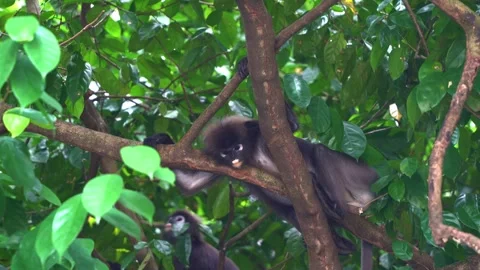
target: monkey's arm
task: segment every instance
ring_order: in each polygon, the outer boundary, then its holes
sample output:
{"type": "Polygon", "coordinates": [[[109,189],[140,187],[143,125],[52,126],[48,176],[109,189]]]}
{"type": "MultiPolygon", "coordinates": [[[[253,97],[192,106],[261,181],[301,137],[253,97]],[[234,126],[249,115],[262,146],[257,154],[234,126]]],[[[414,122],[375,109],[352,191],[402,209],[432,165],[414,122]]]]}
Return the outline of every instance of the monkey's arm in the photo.
{"type": "MultiPolygon", "coordinates": [[[[187,170],[173,169],[176,176],[176,184],[182,194],[186,196],[190,196],[211,185],[212,185],[219,176],[212,173],[200,171],[187,170]]],[[[174,143],[170,136],[163,133],[159,133],[144,139],[143,144],[155,148],[159,144],[174,144],[174,143]]]]}

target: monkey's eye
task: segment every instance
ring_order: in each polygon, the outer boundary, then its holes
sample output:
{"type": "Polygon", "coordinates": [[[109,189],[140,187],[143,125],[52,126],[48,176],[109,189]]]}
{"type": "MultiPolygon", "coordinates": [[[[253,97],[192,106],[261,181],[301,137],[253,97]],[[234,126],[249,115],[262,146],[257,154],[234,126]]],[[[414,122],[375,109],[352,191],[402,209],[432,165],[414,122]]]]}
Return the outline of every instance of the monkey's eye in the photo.
{"type": "Polygon", "coordinates": [[[181,216],[177,216],[175,219],[176,222],[180,222],[184,220],[185,219],[181,216]]]}
{"type": "Polygon", "coordinates": [[[239,151],[243,150],[243,145],[241,144],[239,144],[235,146],[234,149],[235,151],[239,151]]]}

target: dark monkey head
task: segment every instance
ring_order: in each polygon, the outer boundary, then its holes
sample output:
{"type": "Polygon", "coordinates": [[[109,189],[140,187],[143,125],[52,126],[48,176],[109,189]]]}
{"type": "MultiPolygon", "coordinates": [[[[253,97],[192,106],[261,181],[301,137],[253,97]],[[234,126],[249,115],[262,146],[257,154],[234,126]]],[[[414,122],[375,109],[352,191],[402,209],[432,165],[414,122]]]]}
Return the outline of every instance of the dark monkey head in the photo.
{"type": "Polygon", "coordinates": [[[204,142],[205,146],[204,150],[206,154],[211,156],[218,162],[224,165],[231,166],[235,168],[240,168],[251,157],[254,150],[258,133],[258,122],[241,116],[229,116],[214,124],[210,125],[204,134],[204,142]]]}
{"type": "Polygon", "coordinates": [[[167,241],[174,243],[176,238],[180,235],[184,233],[190,234],[192,241],[196,240],[198,241],[202,241],[202,236],[200,232],[199,227],[201,223],[200,219],[192,213],[185,210],[178,210],[171,215],[170,215],[164,227],[164,236],[167,241]],[[188,223],[188,229],[186,227],[188,223]]]}

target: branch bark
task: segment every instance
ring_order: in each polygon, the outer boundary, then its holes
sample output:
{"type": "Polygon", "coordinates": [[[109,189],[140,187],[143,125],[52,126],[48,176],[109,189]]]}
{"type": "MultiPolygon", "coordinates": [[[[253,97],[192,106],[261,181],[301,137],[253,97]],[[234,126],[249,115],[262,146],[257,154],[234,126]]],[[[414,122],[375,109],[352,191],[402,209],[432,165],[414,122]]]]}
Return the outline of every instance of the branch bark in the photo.
{"type": "Polygon", "coordinates": [[[248,66],[254,91],[255,101],[259,114],[260,129],[282,178],[283,183],[288,186],[287,193],[294,207],[298,221],[308,249],[310,269],[341,269],[337,254],[336,246],[333,241],[327,221],[313,188],[310,176],[287,122],[283,96],[275,56],[275,38],[271,18],[262,1],[254,0],[237,0],[244,26],[246,35],[248,66]]]}
{"type": "Polygon", "coordinates": [[[456,92],[452,99],[449,111],[447,113],[442,127],[435,142],[430,158],[429,179],[429,223],[432,230],[432,235],[436,244],[443,245],[450,239],[463,243],[480,253],[480,239],[471,234],[463,232],[453,227],[443,224],[443,208],[441,199],[442,193],[442,170],[446,150],[451,141],[451,137],[456,126],[465,103],[471,90],[480,65],[480,48],[478,45],[480,42],[480,18],[476,14],[460,1],[433,0],[431,1],[446,13],[465,30],[466,38],[466,59],[462,75],[458,84],[456,92]]]}

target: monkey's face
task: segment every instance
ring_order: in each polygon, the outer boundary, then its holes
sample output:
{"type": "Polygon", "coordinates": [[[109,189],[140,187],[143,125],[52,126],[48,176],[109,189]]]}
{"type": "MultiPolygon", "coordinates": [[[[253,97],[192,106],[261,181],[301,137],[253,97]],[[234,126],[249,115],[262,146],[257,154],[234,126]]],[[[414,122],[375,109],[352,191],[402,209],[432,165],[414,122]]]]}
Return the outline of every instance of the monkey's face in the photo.
{"type": "Polygon", "coordinates": [[[186,221],[185,217],[182,215],[172,215],[168,220],[164,227],[164,234],[167,241],[171,241],[175,239],[177,236],[181,234],[187,230],[189,226],[185,226],[188,224],[186,221]]]}
{"type": "Polygon", "coordinates": [[[245,160],[246,147],[244,144],[240,143],[235,143],[229,147],[221,150],[218,158],[221,163],[236,168],[241,168],[245,160]]]}

